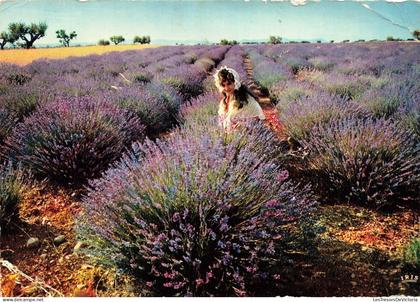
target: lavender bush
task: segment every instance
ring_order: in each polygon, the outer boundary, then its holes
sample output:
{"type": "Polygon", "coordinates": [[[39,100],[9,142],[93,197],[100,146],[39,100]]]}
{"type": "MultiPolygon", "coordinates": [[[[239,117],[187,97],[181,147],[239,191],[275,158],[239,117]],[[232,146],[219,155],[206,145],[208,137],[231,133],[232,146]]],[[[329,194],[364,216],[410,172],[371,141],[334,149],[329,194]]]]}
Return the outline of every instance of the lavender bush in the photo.
{"type": "Polygon", "coordinates": [[[17,65],[12,64],[0,63],[0,85],[4,85],[19,86],[23,85],[27,83],[32,79],[32,75],[29,73],[23,68],[17,65]]]}
{"type": "Polygon", "coordinates": [[[312,94],[312,96],[304,97],[290,103],[285,107],[282,102],[277,105],[280,115],[280,119],[285,126],[286,132],[288,135],[298,142],[309,137],[311,135],[312,127],[317,124],[327,124],[334,118],[343,118],[350,115],[367,116],[367,112],[357,103],[347,99],[337,96],[333,96],[320,92],[312,94]]]}
{"type": "Polygon", "coordinates": [[[419,82],[420,78],[420,74],[407,74],[401,79],[402,77],[394,78],[386,85],[368,90],[360,99],[360,102],[370,110],[374,116],[381,117],[389,117],[393,115],[398,111],[400,107],[410,107],[410,104],[415,104],[420,102],[420,86],[419,82]]]}
{"type": "MultiPolygon", "coordinates": [[[[372,74],[369,70],[369,68],[373,68],[373,66],[371,66],[372,60],[368,57],[351,57],[347,58],[341,62],[334,68],[335,72],[341,73],[345,75],[361,76],[362,75],[372,75],[372,74]]],[[[379,75],[374,73],[373,73],[373,75],[379,75]]]]}
{"type": "Polygon", "coordinates": [[[253,67],[253,77],[256,82],[267,94],[272,86],[280,81],[284,81],[290,79],[292,75],[288,67],[284,65],[277,63],[270,58],[262,55],[254,49],[252,49],[247,51],[253,67]]]}
{"type": "Polygon", "coordinates": [[[215,85],[213,76],[207,76],[203,81],[203,93],[220,93],[215,85]]]}
{"type": "Polygon", "coordinates": [[[261,285],[270,286],[279,279],[275,264],[281,259],[282,249],[278,247],[287,240],[286,230],[291,223],[308,214],[315,204],[308,198],[308,188],[300,189],[285,179],[287,175],[276,159],[261,152],[272,148],[273,134],[261,127],[248,128],[225,141],[222,136],[207,134],[216,132],[217,127],[204,123],[199,127],[182,128],[167,140],[133,145],[133,150],[114,168],[109,170],[102,179],[94,181],[83,202],[86,215],[78,221],[79,238],[89,243],[88,253],[100,262],[115,265],[121,270],[134,276],[153,294],[163,296],[210,296],[253,295],[261,285]]]}
{"type": "Polygon", "coordinates": [[[419,141],[420,139],[420,101],[415,99],[416,98],[408,99],[400,106],[396,115],[396,119],[401,120],[402,124],[406,128],[412,130],[416,136],[419,141]]]}
{"type": "MultiPolygon", "coordinates": [[[[151,82],[153,78],[153,74],[151,72],[144,68],[136,68],[136,69],[125,72],[124,75],[128,80],[134,83],[138,83],[142,84],[143,83],[147,83],[151,82]]],[[[123,81],[124,81],[124,79],[120,79],[123,81]]]]}
{"type": "Polygon", "coordinates": [[[275,84],[271,86],[270,91],[270,98],[273,103],[277,104],[276,108],[280,111],[288,107],[289,104],[302,98],[313,96],[315,93],[314,89],[308,84],[304,82],[299,82],[291,80],[286,81],[282,81],[275,84]]]}
{"type": "Polygon", "coordinates": [[[0,165],[0,226],[3,230],[11,221],[15,220],[18,213],[18,206],[21,201],[23,197],[23,193],[28,182],[28,175],[24,175],[22,168],[13,168],[11,163],[4,163],[0,165]]]}
{"type": "Polygon", "coordinates": [[[31,169],[36,176],[46,177],[53,181],[66,185],[77,185],[85,183],[87,179],[96,177],[114,161],[120,157],[126,146],[130,145],[133,140],[142,139],[144,128],[137,118],[127,112],[118,109],[106,101],[94,101],[88,98],[78,98],[76,99],[61,99],[50,103],[40,108],[15,128],[12,133],[5,141],[5,146],[2,152],[2,157],[11,159],[15,162],[20,162],[23,166],[31,169]]]}
{"type": "Polygon", "coordinates": [[[327,71],[331,70],[334,67],[335,63],[331,61],[331,59],[325,56],[319,56],[317,57],[313,57],[308,59],[308,62],[316,69],[324,72],[327,71]]]}
{"type": "Polygon", "coordinates": [[[206,57],[202,58],[201,58],[196,61],[195,60],[194,66],[195,66],[199,69],[205,72],[209,71],[210,70],[214,67],[215,67],[215,62],[212,60],[206,57]]]}
{"type": "Polygon", "coordinates": [[[353,76],[348,76],[338,73],[332,72],[328,74],[324,73],[319,77],[318,77],[314,83],[324,90],[332,95],[336,95],[347,98],[353,99],[357,99],[363,92],[367,90],[369,83],[365,82],[361,79],[357,77],[353,76]]]}
{"type": "Polygon", "coordinates": [[[4,93],[0,95],[0,106],[6,110],[20,120],[27,116],[34,111],[38,103],[43,99],[41,91],[37,91],[37,89],[33,89],[34,87],[30,86],[26,87],[19,86],[17,87],[12,87],[8,89],[4,93]]]}
{"type": "Polygon", "coordinates": [[[92,78],[85,78],[80,75],[63,75],[58,82],[52,84],[53,86],[49,89],[56,91],[56,94],[62,97],[89,97],[100,94],[101,92],[110,90],[110,85],[105,82],[101,82],[96,79],[92,78]]]}
{"type": "Polygon", "coordinates": [[[375,120],[371,118],[364,119],[350,117],[342,119],[336,119],[327,124],[314,126],[311,132],[311,136],[300,143],[310,152],[307,158],[306,172],[313,173],[319,181],[325,182],[325,189],[333,199],[339,199],[374,207],[392,206],[399,202],[406,201],[418,207],[419,199],[417,189],[420,184],[420,145],[411,132],[401,129],[397,123],[383,119],[375,120]]]}
{"type": "Polygon", "coordinates": [[[214,62],[216,64],[218,64],[225,56],[227,52],[231,49],[230,46],[216,46],[218,47],[213,47],[203,53],[202,58],[208,58],[214,62]]]}
{"type": "Polygon", "coordinates": [[[290,73],[287,69],[282,66],[268,61],[264,61],[254,66],[253,75],[254,79],[263,89],[270,90],[271,86],[280,81],[288,80],[290,77],[290,73]]]}
{"type": "Polygon", "coordinates": [[[178,119],[180,123],[185,125],[207,121],[212,118],[216,117],[218,114],[218,101],[220,97],[218,93],[207,93],[200,96],[188,103],[182,105],[179,114],[178,119]]]}
{"type": "Polygon", "coordinates": [[[184,65],[188,65],[185,63],[186,58],[183,54],[179,54],[171,57],[169,57],[163,60],[160,60],[149,65],[146,69],[152,73],[153,74],[158,74],[164,72],[168,70],[175,69],[184,65]]]}
{"type": "Polygon", "coordinates": [[[15,128],[15,126],[34,111],[38,105],[49,101],[49,93],[41,88],[36,86],[32,81],[29,84],[13,86],[7,86],[1,94],[0,92],[0,144],[9,135],[11,130],[15,128]]]}
{"type": "Polygon", "coordinates": [[[162,83],[167,84],[174,88],[180,95],[182,95],[184,100],[188,100],[201,94],[204,90],[203,85],[203,81],[206,75],[206,73],[194,66],[183,65],[179,67],[168,71],[163,74],[158,78],[162,83]]]}
{"type": "Polygon", "coordinates": [[[187,52],[184,56],[184,58],[183,62],[186,64],[193,64],[198,60],[198,56],[196,51],[189,51],[191,52],[187,52]]]}
{"type": "Polygon", "coordinates": [[[313,68],[313,65],[306,58],[299,56],[291,56],[289,55],[286,59],[281,61],[281,63],[285,64],[291,71],[292,73],[296,75],[300,70],[313,68]]]}
{"type": "Polygon", "coordinates": [[[0,150],[3,146],[3,143],[4,139],[8,136],[13,128],[14,128],[18,121],[17,117],[15,116],[7,110],[3,108],[0,108],[0,150]]]}
{"type": "Polygon", "coordinates": [[[166,131],[176,124],[176,119],[182,99],[180,95],[171,87],[160,83],[154,80],[153,82],[143,86],[132,85],[116,92],[112,92],[109,97],[118,107],[125,109],[136,114],[140,120],[145,126],[145,130],[148,135],[154,136],[164,131],[166,131]]]}
{"type": "Polygon", "coordinates": [[[178,112],[181,100],[182,100],[180,95],[174,89],[169,86],[164,84],[157,81],[153,81],[150,85],[144,87],[151,93],[151,94],[157,97],[161,97],[170,105],[168,105],[171,109],[171,113],[173,114],[177,114],[178,112]]]}

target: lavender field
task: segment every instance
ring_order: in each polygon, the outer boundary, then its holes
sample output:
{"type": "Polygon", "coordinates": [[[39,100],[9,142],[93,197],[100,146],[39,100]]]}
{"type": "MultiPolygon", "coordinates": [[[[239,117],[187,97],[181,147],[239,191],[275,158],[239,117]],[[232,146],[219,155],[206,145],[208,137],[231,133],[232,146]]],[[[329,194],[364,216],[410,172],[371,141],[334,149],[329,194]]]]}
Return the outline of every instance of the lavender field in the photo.
{"type": "Polygon", "coordinates": [[[420,194],[420,44],[415,42],[372,42],[362,43],[207,46],[173,46],[54,60],[42,59],[25,66],[0,63],[0,203],[2,289],[5,296],[364,296],[419,295],[420,245],[420,194]],[[212,79],[215,69],[225,65],[234,68],[246,84],[260,94],[263,108],[273,121],[263,124],[251,122],[233,133],[226,134],[217,124],[218,93],[212,79]],[[271,122],[281,124],[280,130],[267,126],[271,122]]]}

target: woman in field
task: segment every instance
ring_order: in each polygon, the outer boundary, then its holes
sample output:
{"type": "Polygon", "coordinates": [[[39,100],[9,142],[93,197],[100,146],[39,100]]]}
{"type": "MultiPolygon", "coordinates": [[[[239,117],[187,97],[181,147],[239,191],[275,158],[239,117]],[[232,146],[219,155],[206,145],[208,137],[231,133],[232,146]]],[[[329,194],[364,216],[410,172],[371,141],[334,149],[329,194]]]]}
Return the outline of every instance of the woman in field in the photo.
{"type": "Polygon", "coordinates": [[[264,120],[265,116],[259,104],[246,86],[241,84],[238,73],[234,70],[225,66],[216,71],[214,77],[216,86],[221,93],[222,97],[219,104],[219,108],[218,112],[220,125],[228,132],[240,125],[240,123],[250,119],[264,120]]]}

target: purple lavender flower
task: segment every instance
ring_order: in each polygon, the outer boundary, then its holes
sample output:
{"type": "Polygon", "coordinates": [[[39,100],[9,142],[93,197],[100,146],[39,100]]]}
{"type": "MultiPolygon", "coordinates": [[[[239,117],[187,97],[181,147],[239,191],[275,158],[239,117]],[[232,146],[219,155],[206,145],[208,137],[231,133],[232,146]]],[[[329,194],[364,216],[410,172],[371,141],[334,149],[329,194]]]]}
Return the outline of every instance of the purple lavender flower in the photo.
{"type": "Polygon", "coordinates": [[[383,119],[348,117],[344,119],[334,119],[328,124],[314,126],[310,137],[301,142],[310,153],[307,159],[310,172],[314,173],[318,181],[324,182],[328,190],[328,196],[341,196],[350,202],[376,207],[393,206],[400,202],[407,202],[418,203],[416,188],[420,185],[420,168],[418,164],[420,157],[419,144],[412,132],[403,129],[398,123],[383,119]]]}
{"type": "MultiPolygon", "coordinates": [[[[241,294],[252,294],[256,284],[263,281],[262,276],[267,267],[274,266],[280,258],[273,251],[280,241],[288,242],[282,226],[298,220],[312,211],[314,204],[307,196],[308,187],[298,189],[286,179],[281,183],[273,182],[273,176],[285,170],[277,161],[278,151],[273,135],[269,130],[258,124],[247,125],[233,137],[227,138],[214,130],[218,126],[205,121],[201,124],[191,124],[178,129],[167,140],[154,142],[147,140],[141,144],[133,144],[133,153],[125,155],[121,161],[105,173],[103,178],[93,181],[90,189],[83,201],[83,206],[90,219],[79,221],[80,233],[93,239],[89,242],[99,259],[114,259],[113,254],[127,255],[116,259],[115,264],[140,280],[153,282],[151,289],[165,295],[203,295],[238,294],[233,288],[241,288],[241,294]],[[266,215],[266,200],[279,200],[270,209],[272,213],[266,215]],[[134,241],[128,250],[122,243],[129,238],[134,241]],[[124,204],[129,204],[134,211],[124,211],[124,204]],[[136,260],[137,268],[129,264],[133,256],[136,260]],[[145,226],[137,221],[146,221],[145,226]],[[247,272],[246,267],[253,268],[247,272]]],[[[267,282],[272,276],[267,274],[267,282]]]]}
{"type": "Polygon", "coordinates": [[[3,159],[9,157],[32,170],[36,176],[47,177],[53,181],[68,185],[77,185],[84,184],[90,178],[98,177],[112,162],[121,156],[126,146],[130,145],[132,141],[143,138],[143,126],[134,116],[125,111],[118,109],[107,101],[95,102],[90,98],[78,98],[74,99],[60,99],[40,108],[16,127],[11,135],[5,142],[5,146],[2,152],[3,159]]]}

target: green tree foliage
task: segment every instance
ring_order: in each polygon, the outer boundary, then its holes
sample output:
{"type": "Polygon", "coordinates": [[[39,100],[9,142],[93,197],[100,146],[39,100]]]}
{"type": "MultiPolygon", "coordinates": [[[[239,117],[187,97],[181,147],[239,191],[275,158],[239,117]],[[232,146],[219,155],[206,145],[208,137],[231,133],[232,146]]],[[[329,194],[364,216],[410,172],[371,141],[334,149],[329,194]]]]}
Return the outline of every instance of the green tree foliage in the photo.
{"type": "Polygon", "coordinates": [[[281,44],[282,42],[282,38],[278,36],[270,36],[269,39],[269,43],[272,44],[281,44]]]}
{"type": "Polygon", "coordinates": [[[20,39],[24,42],[19,44],[26,49],[32,48],[35,41],[45,36],[48,25],[44,22],[37,23],[32,23],[28,25],[22,22],[15,22],[9,24],[9,29],[11,38],[16,40],[20,39]]]}
{"type": "Polygon", "coordinates": [[[110,41],[102,39],[98,41],[98,45],[104,46],[109,45],[110,45],[110,41]]]}
{"type": "Polygon", "coordinates": [[[115,45],[119,45],[118,44],[125,41],[125,38],[123,36],[119,35],[115,35],[111,37],[110,36],[110,41],[114,43],[115,45]]]}
{"type": "Polygon", "coordinates": [[[65,47],[69,47],[69,44],[71,40],[77,37],[77,35],[75,31],[72,32],[68,34],[66,32],[64,29],[61,29],[56,31],[57,38],[58,38],[60,43],[65,47]]]}
{"type": "Polygon", "coordinates": [[[134,45],[135,44],[138,43],[142,44],[142,37],[138,36],[135,36],[133,40],[134,45]]]}
{"type": "Polygon", "coordinates": [[[135,44],[137,43],[144,44],[150,44],[151,41],[150,36],[135,36],[133,40],[134,45],[135,44]]]}
{"type": "Polygon", "coordinates": [[[417,29],[413,31],[412,35],[413,35],[415,39],[420,40],[420,30],[418,29],[417,29]]]}
{"type": "Polygon", "coordinates": [[[0,33],[0,49],[4,49],[4,46],[8,43],[14,44],[13,43],[17,40],[8,32],[4,31],[0,33]]]}
{"type": "Polygon", "coordinates": [[[226,39],[222,39],[220,42],[220,45],[235,45],[239,43],[235,40],[232,40],[230,41],[226,39]]]}
{"type": "Polygon", "coordinates": [[[389,41],[401,41],[403,40],[399,38],[395,38],[392,36],[388,36],[386,40],[389,41]]]}

